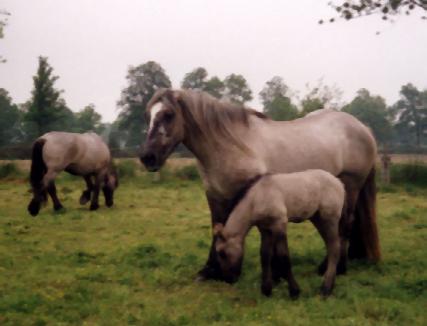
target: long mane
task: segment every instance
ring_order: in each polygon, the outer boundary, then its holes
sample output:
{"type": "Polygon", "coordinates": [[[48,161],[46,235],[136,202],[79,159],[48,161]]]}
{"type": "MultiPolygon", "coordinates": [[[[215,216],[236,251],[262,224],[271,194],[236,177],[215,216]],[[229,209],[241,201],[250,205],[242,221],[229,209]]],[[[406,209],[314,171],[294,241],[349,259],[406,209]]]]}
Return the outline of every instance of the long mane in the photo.
{"type": "Polygon", "coordinates": [[[172,90],[159,90],[153,97],[149,105],[150,106],[165,98],[174,105],[173,100],[181,107],[185,122],[190,130],[203,138],[208,144],[224,146],[228,146],[232,144],[245,151],[249,151],[235,131],[237,126],[242,126],[249,127],[249,119],[253,116],[263,119],[270,119],[262,113],[238,104],[219,100],[204,92],[192,90],[177,90],[172,92],[174,99],[170,99],[166,94],[172,90]]]}

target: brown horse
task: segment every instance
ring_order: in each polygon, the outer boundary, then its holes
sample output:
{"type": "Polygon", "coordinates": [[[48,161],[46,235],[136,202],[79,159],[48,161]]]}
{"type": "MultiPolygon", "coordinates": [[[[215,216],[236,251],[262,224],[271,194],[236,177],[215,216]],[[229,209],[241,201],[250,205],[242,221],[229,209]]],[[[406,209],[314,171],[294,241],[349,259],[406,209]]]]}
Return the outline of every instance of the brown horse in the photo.
{"type": "Polygon", "coordinates": [[[217,223],[214,227],[214,235],[216,239],[215,247],[222,273],[226,281],[232,282],[236,281],[241,271],[245,238],[251,228],[256,225],[261,234],[262,293],[267,296],[271,296],[273,283],[272,258],[275,251],[277,258],[281,263],[279,272],[284,276],[288,283],[290,297],[296,297],[299,293],[299,287],[293,276],[289,256],[286,229],[288,222],[299,223],[306,220],[310,220],[318,230],[326,245],[328,263],[321,289],[322,295],[327,296],[331,294],[334,284],[337,264],[340,256],[340,248],[339,225],[345,201],[345,192],[344,187],[340,180],[324,170],[306,170],[308,171],[285,174],[270,174],[262,177],[248,191],[231,213],[225,225],[217,223]]]}
{"type": "Polygon", "coordinates": [[[112,163],[112,158],[109,150],[107,146],[97,134],[91,132],[82,134],[63,132],[49,132],[38,138],[33,145],[30,178],[33,194],[33,198],[28,206],[28,210],[31,215],[36,216],[40,209],[41,204],[47,201],[47,193],[51,196],[55,210],[59,210],[63,207],[57,196],[54,180],[59,173],[65,170],[71,174],[83,176],[86,182],[87,188],[82,194],[80,198],[80,204],[84,205],[91,199],[90,209],[95,210],[99,208],[98,199],[101,185],[104,194],[107,207],[113,206],[113,194],[118,185],[118,178],[112,163]]]}
{"type": "MultiPolygon", "coordinates": [[[[252,180],[258,176],[268,173],[289,173],[312,169],[322,169],[331,173],[341,179],[345,186],[347,194],[347,218],[339,230],[346,247],[349,241],[349,258],[366,258],[372,261],[380,260],[380,252],[376,221],[375,200],[375,159],[377,150],[375,141],[369,129],[354,117],[346,113],[329,110],[322,110],[295,121],[280,122],[271,120],[259,112],[233,104],[217,100],[201,91],[161,89],[157,91],[148,104],[146,110],[149,128],[146,140],[141,153],[140,158],[149,171],[157,171],[178,144],[183,143],[196,157],[204,185],[211,213],[212,223],[224,223],[232,210],[252,180]]],[[[209,258],[206,265],[199,273],[199,279],[222,278],[212,242],[209,258]]],[[[338,266],[338,272],[343,273],[346,268],[346,261],[343,256],[338,266]]],[[[322,274],[326,268],[326,259],[319,269],[322,274]]]]}

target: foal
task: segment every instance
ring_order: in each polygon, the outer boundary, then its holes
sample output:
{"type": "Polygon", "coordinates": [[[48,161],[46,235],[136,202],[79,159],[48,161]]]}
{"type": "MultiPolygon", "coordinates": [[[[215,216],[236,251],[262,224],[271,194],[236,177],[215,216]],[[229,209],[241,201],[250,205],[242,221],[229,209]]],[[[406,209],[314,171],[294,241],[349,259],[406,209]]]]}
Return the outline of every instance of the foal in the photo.
{"type": "Polygon", "coordinates": [[[216,239],[216,251],[223,275],[228,282],[235,282],[240,274],[242,265],[244,241],[247,234],[253,225],[257,226],[261,234],[262,293],[267,296],[271,295],[273,283],[272,266],[272,256],[277,254],[279,261],[279,273],[288,281],[290,297],[297,297],[299,293],[299,287],[293,276],[289,256],[286,231],[287,221],[298,223],[309,219],[315,226],[325,242],[327,251],[327,267],[321,289],[322,295],[327,296],[332,292],[336,274],[336,268],[340,255],[339,223],[345,200],[345,192],[343,184],[338,179],[328,172],[321,170],[307,170],[307,171],[288,174],[271,174],[263,176],[249,190],[232,212],[225,225],[217,223],[214,227],[214,235],[216,239]]]}

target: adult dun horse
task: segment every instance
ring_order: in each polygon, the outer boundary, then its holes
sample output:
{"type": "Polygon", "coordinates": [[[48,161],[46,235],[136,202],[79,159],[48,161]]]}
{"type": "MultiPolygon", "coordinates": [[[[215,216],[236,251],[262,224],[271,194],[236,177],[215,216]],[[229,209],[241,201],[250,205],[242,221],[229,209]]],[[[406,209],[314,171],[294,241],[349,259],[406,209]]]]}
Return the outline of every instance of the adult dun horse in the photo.
{"type": "MultiPolygon", "coordinates": [[[[256,111],[237,105],[217,100],[202,91],[160,89],[154,95],[146,107],[147,120],[149,124],[148,134],[140,155],[140,159],[149,171],[157,171],[178,144],[182,143],[195,155],[204,185],[212,219],[212,226],[216,223],[224,223],[232,210],[253,182],[261,175],[268,173],[288,173],[302,171],[309,169],[323,169],[338,177],[344,183],[347,194],[347,210],[340,224],[340,233],[344,249],[348,247],[349,258],[364,258],[374,261],[380,260],[380,251],[376,220],[375,164],[376,150],[376,143],[369,129],[354,117],[346,113],[329,110],[318,111],[296,120],[283,122],[274,121],[256,111]]],[[[223,279],[215,252],[213,239],[208,260],[204,268],[199,271],[198,279],[223,279]]],[[[346,271],[347,255],[341,257],[338,267],[338,274],[346,271]]],[[[319,267],[319,272],[323,274],[327,265],[326,258],[319,267]]]]}
{"type": "Polygon", "coordinates": [[[36,216],[40,209],[41,204],[47,201],[47,192],[51,197],[55,211],[63,207],[57,196],[54,180],[57,175],[64,170],[74,175],[83,176],[86,182],[87,188],[82,194],[80,198],[80,204],[84,205],[91,199],[90,210],[95,210],[99,208],[98,199],[101,185],[105,197],[106,205],[110,208],[113,204],[113,194],[118,185],[118,180],[117,175],[112,164],[112,159],[108,147],[98,135],[92,132],[81,134],[65,132],[50,132],[43,135],[36,140],[33,145],[30,178],[33,194],[33,198],[28,206],[28,210],[31,215],[36,216]]]}

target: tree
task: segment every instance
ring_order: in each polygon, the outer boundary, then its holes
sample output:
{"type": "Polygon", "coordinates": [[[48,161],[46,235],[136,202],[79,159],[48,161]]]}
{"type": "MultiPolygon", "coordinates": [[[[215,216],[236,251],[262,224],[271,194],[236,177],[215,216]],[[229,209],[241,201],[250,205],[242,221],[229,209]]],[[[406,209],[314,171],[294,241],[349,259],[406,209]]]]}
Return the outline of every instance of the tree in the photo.
{"type": "Polygon", "coordinates": [[[0,87],[0,147],[16,142],[21,138],[22,134],[20,128],[20,123],[21,113],[16,105],[12,103],[12,100],[6,90],[0,87]]]}
{"type": "Polygon", "coordinates": [[[153,61],[134,67],[130,67],[127,74],[128,86],[122,90],[121,99],[118,103],[121,110],[118,118],[119,130],[126,132],[126,146],[136,146],[140,144],[143,139],[144,115],[144,111],[148,102],[158,88],[167,88],[171,87],[171,83],[163,68],[157,63],[153,61]]]}
{"type": "MultiPolygon", "coordinates": [[[[0,38],[1,40],[4,36],[4,31],[3,33],[4,28],[7,24],[7,16],[8,16],[11,14],[4,10],[0,10],[0,38]]],[[[6,62],[5,61],[5,60],[0,54],[0,63],[6,62]]]]}
{"type": "Polygon", "coordinates": [[[405,130],[414,136],[416,145],[418,148],[421,144],[423,136],[427,134],[427,90],[419,91],[416,87],[409,83],[409,84],[402,86],[400,93],[401,99],[394,105],[393,109],[397,118],[396,128],[401,132],[405,130]]]}
{"type": "MultiPolygon", "coordinates": [[[[328,4],[335,10],[339,17],[348,20],[369,15],[377,15],[381,16],[383,20],[387,20],[390,16],[394,16],[402,14],[411,14],[411,12],[417,11],[422,14],[421,19],[427,19],[426,13],[427,9],[427,1],[423,0],[350,0],[341,1],[337,5],[335,1],[328,4]]],[[[334,22],[336,18],[330,18],[328,22],[334,22]]],[[[324,21],[320,19],[319,23],[322,24],[324,21]]]]}
{"type": "Polygon", "coordinates": [[[274,76],[271,80],[267,81],[265,86],[259,94],[261,100],[263,104],[263,109],[264,113],[274,120],[292,120],[298,117],[298,110],[296,106],[292,103],[291,98],[291,93],[289,88],[284,82],[282,78],[278,76],[274,76]]]}
{"type": "Polygon", "coordinates": [[[208,74],[206,69],[202,67],[198,67],[189,73],[186,74],[180,86],[184,89],[192,89],[201,90],[206,92],[217,98],[222,98],[224,90],[224,84],[218,77],[214,76],[208,79],[208,74]]]}
{"type": "Polygon", "coordinates": [[[202,67],[198,67],[193,70],[185,75],[183,80],[180,86],[184,89],[189,89],[204,90],[208,74],[205,68],[202,67]]]}
{"type": "Polygon", "coordinates": [[[94,104],[89,104],[83,109],[79,112],[76,113],[76,131],[81,132],[85,132],[92,131],[101,134],[105,127],[101,121],[102,118],[100,114],[96,112],[94,104]]]}
{"type": "Polygon", "coordinates": [[[274,76],[271,80],[267,81],[266,84],[262,90],[259,94],[259,95],[264,106],[265,107],[272,103],[277,97],[289,97],[291,96],[289,87],[285,84],[282,78],[278,76],[274,76]]]}
{"type": "Polygon", "coordinates": [[[224,96],[223,95],[225,87],[224,82],[219,79],[218,77],[214,76],[207,80],[204,86],[204,91],[205,91],[214,97],[220,99],[224,96]]]}
{"type": "Polygon", "coordinates": [[[297,107],[292,103],[290,98],[286,97],[278,96],[270,103],[264,108],[264,112],[273,120],[284,121],[292,120],[298,118],[299,114],[297,107]]]}
{"type": "Polygon", "coordinates": [[[54,85],[59,76],[53,76],[53,69],[49,64],[46,57],[39,57],[39,64],[37,72],[33,78],[34,86],[31,99],[25,106],[27,111],[24,116],[25,128],[26,134],[28,139],[33,139],[47,132],[54,130],[70,131],[74,129],[75,125],[75,118],[73,112],[67,107],[65,102],[60,96],[62,91],[55,89],[54,85]]]}
{"type": "Polygon", "coordinates": [[[309,113],[319,109],[328,108],[338,110],[341,106],[340,102],[342,94],[341,90],[334,86],[331,87],[324,84],[322,79],[320,79],[315,87],[311,88],[309,84],[306,85],[308,91],[304,98],[301,101],[301,116],[304,116],[309,113]]]}
{"type": "Polygon", "coordinates": [[[224,98],[234,103],[243,104],[248,101],[252,100],[252,92],[249,87],[246,80],[242,75],[235,74],[231,74],[225,78],[224,83],[224,98]]]}
{"type": "Polygon", "coordinates": [[[343,107],[342,111],[349,113],[357,118],[370,127],[379,143],[384,144],[390,141],[391,133],[392,130],[390,120],[390,113],[387,109],[385,101],[381,96],[372,96],[367,89],[361,89],[357,92],[357,96],[347,105],[343,107]]]}

